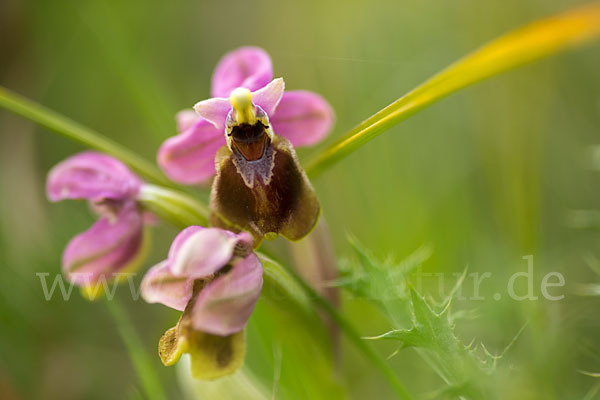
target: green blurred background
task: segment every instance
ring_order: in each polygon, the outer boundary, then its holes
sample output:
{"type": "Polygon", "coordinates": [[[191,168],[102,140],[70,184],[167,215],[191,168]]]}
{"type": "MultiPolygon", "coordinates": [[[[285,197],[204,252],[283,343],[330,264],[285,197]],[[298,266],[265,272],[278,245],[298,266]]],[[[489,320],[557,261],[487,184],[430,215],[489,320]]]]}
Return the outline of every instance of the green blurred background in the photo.
{"type": "MultiPolygon", "coordinates": [[[[470,272],[493,274],[480,288],[484,301],[459,302],[457,308],[476,309],[478,318],[458,324],[458,333],[466,344],[473,339],[500,353],[527,321],[527,327],[502,362],[508,372],[497,380],[503,399],[581,399],[599,381],[576,371],[600,371],[600,339],[599,299],[575,296],[576,283],[600,282],[588,265],[600,256],[598,222],[586,214],[580,222],[586,229],[575,229],[568,223],[571,210],[599,210],[600,174],[594,170],[589,148],[600,141],[600,45],[595,44],[512,71],[451,96],[392,129],[332,168],[314,182],[339,258],[351,256],[346,234],[352,234],[379,258],[403,259],[422,244],[430,244],[434,251],[423,271],[447,274],[446,287],[467,265],[470,272]],[[523,256],[534,254],[536,301],[516,301],[506,297],[506,284],[512,274],[527,269],[523,256]],[[554,303],[540,298],[541,277],[554,270],[565,275],[566,287],[551,290],[567,297],[554,303]]],[[[44,1],[0,0],[0,83],[107,135],[153,160],[160,142],[175,132],[174,113],[209,96],[210,75],[220,56],[241,45],[259,45],[271,54],[276,76],[284,76],[288,89],[307,89],[321,93],[336,109],[337,123],[330,141],[464,54],[508,30],[581,3],[567,0],[504,0],[274,1],[44,1]]],[[[44,194],[45,173],[53,165],[81,147],[0,109],[0,399],[130,399],[140,395],[135,373],[113,322],[102,303],[89,303],[77,295],[66,303],[58,296],[46,302],[36,272],[58,273],[62,249],[71,237],[87,228],[94,218],[83,203],[48,204],[44,194]]],[[[179,316],[164,307],[129,301],[126,305],[171,399],[181,397],[175,368],[163,368],[154,351],[159,337],[179,316]]],[[[338,379],[350,398],[392,398],[384,379],[343,339],[338,379]]],[[[389,361],[412,393],[429,393],[444,384],[416,354],[407,349],[389,361]]],[[[343,310],[365,336],[377,335],[391,328],[370,304],[343,294],[343,310]]],[[[166,225],[155,228],[153,252],[148,266],[164,257],[175,230],[166,225]]],[[[249,348],[249,359],[269,389],[272,385],[273,363],[249,348]]],[[[394,351],[394,345],[374,344],[384,357],[394,351]]],[[[437,294],[437,280],[429,279],[425,290],[437,294]]],[[[277,241],[273,247],[285,254],[285,245],[277,241]]],[[[300,149],[300,159],[316,149],[300,149]]]]}

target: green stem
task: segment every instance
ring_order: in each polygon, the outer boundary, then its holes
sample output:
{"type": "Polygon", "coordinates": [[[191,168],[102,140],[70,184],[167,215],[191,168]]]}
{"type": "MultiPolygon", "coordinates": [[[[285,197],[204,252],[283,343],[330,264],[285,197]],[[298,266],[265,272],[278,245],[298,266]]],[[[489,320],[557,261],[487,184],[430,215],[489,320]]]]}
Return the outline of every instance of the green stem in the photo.
{"type": "Polygon", "coordinates": [[[7,89],[0,86],[0,106],[14,113],[32,121],[48,129],[91,148],[104,152],[113,156],[128,164],[133,169],[149,180],[167,186],[173,186],[171,182],[152,164],[135,153],[95,131],[84,126],[45,107],[7,89]]]}
{"type": "Polygon", "coordinates": [[[192,225],[199,225],[206,226],[208,221],[209,211],[205,205],[184,193],[159,186],[148,184],[142,186],[137,200],[145,207],[156,215],[177,227],[182,228],[192,225]]]}
{"type": "Polygon", "coordinates": [[[398,396],[399,398],[407,400],[412,399],[411,395],[400,381],[388,363],[378,354],[373,349],[360,335],[351,323],[344,318],[329,301],[322,297],[293,270],[287,268],[287,272],[293,277],[309,296],[311,300],[330,316],[337,324],[347,337],[366,358],[380,371],[398,396]]]}
{"type": "Polygon", "coordinates": [[[166,399],[165,393],[161,385],[155,370],[150,366],[152,365],[150,359],[143,349],[140,338],[125,310],[114,297],[110,300],[104,297],[106,306],[113,318],[120,335],[126,347],[147,399],[152,400],[162,400],[166,399]]]}

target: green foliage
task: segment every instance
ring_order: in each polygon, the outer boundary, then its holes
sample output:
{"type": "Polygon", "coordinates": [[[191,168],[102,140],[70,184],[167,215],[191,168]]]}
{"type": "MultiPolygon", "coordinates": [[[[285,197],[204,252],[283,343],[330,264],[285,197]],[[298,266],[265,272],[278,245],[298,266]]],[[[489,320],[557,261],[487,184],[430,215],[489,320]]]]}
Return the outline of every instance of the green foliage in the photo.
{"type": "Polygon", "coordinates": [[[432,255],[430,246],[422,246],[399,264],[395,264],[390,260],[380,262],[371,255],[353,238],[348,239],[359,263],[354,263],[347,261],[340,263],[340,278],[333,284],[339,287],[345,289],[358,297],[364,298],[376,304],[381,310],[392,318],[397,326],[408,321],[407,299],[409,294],[407,284],[407,277],[432,255]]]}
{"type": "Polygon", "coordinates": [[[439,305],[431,298],[422,297],[409,281],[411,273],[432,254],[428,246],[420,248],[399,264],[395,264],[390,261],[379,262],[352,238],[351,244],[358,260],[358,264],[346,263],[342,269],[342,276],[337,284],[357,296],[362,297],[377,305],[388,318],[392,326],[396,328],[379,336],[368,338],[374,340],[391,340],[400,344],[394,355],[407,348],[413,348],[443,380],[447,385],[432,394],[433,398],[451,398],[462,397],[472,399],[486,399],[495,398],[492,378],[497,369],[497,361],[503,355],[493,355],[482,345],[483,357],[480,357],[472,343],[468,345],[463,344],[456,334],[455,327],[457,316],[451,312],[452,301],[466,277],[466,270],[458,280],[448,296],[439,305]]]}
{"type": "Polygon", "coordinates": [[[417,348],[422,356],[445,382],[449,386],[439,391],[449,397],[460,395],[469,398],[477,399],[490,398],[490,390],[486,388],[487,382],[486,375],[493,371],[488,368],[489,363],[481,361],[469,347],[462,344],[455,334],[455,327],[450,311],[450,301],[446,302],[444,307],[440,312],[436,312],[432,301],[424,299],[412,286],[409,286],[412,327],[408,329],[396,329],[371,339],[384,339],[398,341],[401,349],[412,347],[417,348]]]}

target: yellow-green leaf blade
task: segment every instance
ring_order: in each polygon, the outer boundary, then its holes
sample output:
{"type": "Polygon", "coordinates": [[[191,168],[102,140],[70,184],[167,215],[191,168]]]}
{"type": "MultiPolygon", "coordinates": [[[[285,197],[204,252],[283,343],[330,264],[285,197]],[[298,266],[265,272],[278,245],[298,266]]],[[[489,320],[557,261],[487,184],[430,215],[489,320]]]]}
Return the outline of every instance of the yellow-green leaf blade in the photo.
{"type": "Polygon", "coordinates": [[[594,2],[552,17],[534,22],[524,27],[511,32],[494,40],[456,62],[407,94],[361,123],[351,130],[306,164],[306,172],[314,177],[336,162],[348,155],[378,135],[434,102],[456,91],[482,80],[519,66],[572,47],[576,47],[600,36],[600,2],[594,2]]]}

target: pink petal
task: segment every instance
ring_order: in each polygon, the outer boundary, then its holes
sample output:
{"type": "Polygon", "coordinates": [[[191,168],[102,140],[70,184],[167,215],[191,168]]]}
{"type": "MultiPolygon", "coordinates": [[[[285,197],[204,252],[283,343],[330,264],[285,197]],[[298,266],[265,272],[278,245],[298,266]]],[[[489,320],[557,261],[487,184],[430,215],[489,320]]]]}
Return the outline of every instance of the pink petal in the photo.
{"type": "Polygon", "coordinates": [[[196,113],[193,109],[186,109],[181,111],[176,114],[177,130],[179,132],[184,132],[197,122],[200,117],[196,113]]]}
{"type": "Polygon", "coordinates": [[[289,91],[284,93],[275,113],[270,119],[274,132],[278,135],[285,137],[295,146],[306,146],[313,145],[319,142],[330,132],[335,118],[333,110],[329,103],[322,97],[315,93],[307,91],[289,91]]]}
{"type": "Polygon", "coordinates": [[[194,105],[194,110],[203,118],[209,122],[224,135],[224,130],[227,116],[232,107],[228,98],[220,98],[217,97],[201,101],[194,105]]]}
{"type": "Polygon", "coordinates": [[[149,303],[160,303],[183,312],[193,293],[193,280],[182,277],[177,277],[172,274],[168,261],[166,260],[149,269],[142,281],[141,286],[141,294],[145,301],[149,303]]]}
{"type": "Polygon", "coordinates": [[[82,152],[63,161],[50,170],[47,180],[47,195],[50,201],[59,201],[65,199],[88,199],[94,201],[100,201],[106,199],[120,200],[132,198],[136,195],[141,185],[141,181],[121,162],[114,158],[98,152],[82,152]]]}
{"type": "Polygon", "coordinates": [[[252,93],[252,101],[255,105],[259,106],[266,112],[269,117],[274,114],[277,107],[284,93],[285,85],[283,78],[277,78],[272,81],[266,86],[252,93]]]}
{"type": "Polygon", "coordinates": [[[143,240],[143,217],[134,203],[130,202],[124,205],[120,212],[115,216],[107,215],[98,220],[91,228],[73,238],[67,246],[63,254],[63,270],[72,282],[78,285],[85,286],[96,283],[103,275],[107,281],[112,278],[112,274],[125,269],[139,254],[142,248],[143,240]]]}
{"type": "Polygon", "coordinates": [[[181,247],[193,234],[199,231],[207,229],[207,228],[200,226],[189,226],[178,233],[171,244],[168,254],[168,259],[172,261],[175,258],[181,247]]]}
{"type": "Polygon", "coordinates": [[[234,256],[236,251],[241,248],[251,249],[252,243],[252,239],[250,235],[244,232],[239,234],[217,228],[204,228],[190,234],[184,231],[185,241],[181,240],[173,242],[173,248],[170,254],[171,269],[174,275],[179,276],[184,276],[195,279],[204,278],[216,272],[230,262],[234,256]]]}
{"type": "Polygon", "coordinates": [[[259,89],[266,85],[272,78],[272,65],[270,57],[264,50],[257,47],[243,47],[228,53],[219,61],[212,77],[212,88],[211,93],[213,97],[228,97],[233,89],[240,87],[244,87],[252,91],[259,89]]]}
{"type": "Polygon", "coordinates": [[[160,167],[170,179],[177,182],[187,184],[196,184],[201,183],[211,178],[215,173],[215,156],[219,148],[226,144],[224,134],[206,121],[199,119],[194,125],[184,132],[168,139],[162,144],[158,152],[157,161],[160,167]]]}
{"type": "Polygon", "coordinates": [[[262,287],[262,267],[256,255],[252,253],[235,263],[231,271],[219,277],[202,289],[195,302],[192,312],[192,324],[195,329],[204,332],[223,336],[232,334],[241,330],[245,327],[259,297],[262,287]]]}

